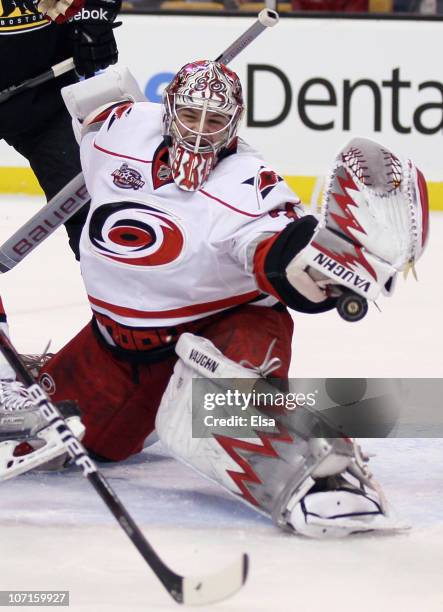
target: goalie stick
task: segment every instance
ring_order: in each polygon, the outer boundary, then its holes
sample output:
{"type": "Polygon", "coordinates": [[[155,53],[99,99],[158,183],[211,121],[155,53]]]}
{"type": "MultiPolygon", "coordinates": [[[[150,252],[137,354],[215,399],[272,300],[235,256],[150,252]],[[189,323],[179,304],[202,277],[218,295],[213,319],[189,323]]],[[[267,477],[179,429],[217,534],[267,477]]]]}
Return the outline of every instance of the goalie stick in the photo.
{"type": "Polygon", "coordinates": [[[236,562],[215,574],[198,577],[186,577],[175,573],[163,562],[136,524],[78,439],[74,436],[57,409],[27,369],[5,333],[0,330],[0,350],[19,378],[27,388],[30,397],[39,408],[48,425],[52,425],[59,435],[66,450],[102,499],[121,527],[169,593],[177,603],[188,605],[207,605],[225,599],[239,590],[245,582],[248,574],[248,556],[244,553],[236,562]]]}
{"type": "MultiPolygon", "coordinates": [[[[271,9],[264,9],[260,12],[256,21],[235,41],[220,55],[214,60],[225,65],[235,57],[247,46],[262,32],[268,27],[274,26],[278,21],[279,17],[277,12],[271,9]]],[[[48,70],[35,77],[28,79],[17,85],[14,85],[4,90],[0,91],[0,103],[4,102],[26,90],[32,88],[72,70],[76,67],[72,57],[54,65],[48,70]]]]}
{"type": "MultiPolygon", "coordinates": [[[[90,197],[86,189],[83,174],[79,173],[39,211],[27,222],[22,226],[4,243],[0,247],[0,274],[10,270],[21,261],[37,246],[42,242],[84,205],[89,201],[90,197]]],[[[259,14],[257,20],[220,55],[214,60],[226,65],[242,51],[266,29],[277,24],[279,19],[278,13],[270,9],[263,9],[259,14]]],[[[18,93],[18,88],[27,87],[32,87],[43,81],[39,80],[59,66],[72,60],[72,58],[55,66],[49,71],[16,87],[12,93],[7,90],[0,92],[0,103],[2,99],[2,95],[18,93]]],[[[58,76],[61,72],[43,78],[45,80],[58,76]]],[[[71,69],[65,67],[64,71],[71,69]]]]}
{"type": "Polygon", "coordinates": [[[259,13],[256,21],[220,55],[214,61],[227,65],[233,59],[267,28],[272,27],[278,23],[279,17],[278,13],[274,10],[265,8],[259,13]]]}

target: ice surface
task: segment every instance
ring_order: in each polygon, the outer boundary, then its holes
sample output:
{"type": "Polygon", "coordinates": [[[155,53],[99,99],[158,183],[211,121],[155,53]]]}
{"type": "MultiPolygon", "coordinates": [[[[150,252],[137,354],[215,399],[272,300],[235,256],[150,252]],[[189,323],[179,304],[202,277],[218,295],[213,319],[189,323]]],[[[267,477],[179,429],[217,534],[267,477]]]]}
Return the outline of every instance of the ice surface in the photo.
{"type": "MultiPolygon", "coordinates": [[[[211,607],[215,611],[296,611],[443,611],[443,473],[443,441],[437,439],[365,440],[364,448],[378,453],[370,464],[398,513],[413,524],[410,531],[401,535],[361,536],[344,541],[324,542],[310,541],[280,533],[269,521],[165,455],[160,444],[119,465],[102,465],[103,472],[162,557],[175,570],[186,574],[212,572],[245,550],[251,557],[250,579],[244,589],[230,601],[211,607]]],[[[78,472],[71,470],[62,474],[29,474],[1,484],[0,521],[0,589],[69,589],[71,598],[70,610],[81,612],[151,611],[177,609],[87,482],[78,472]]],[[[374,307],[360,324],[345,323],[335,312],[317,316],[295,315],[293,374],[302,377],[443,377],[441,350],[443,344],[441,263],[443,250],[443,215],[432,215],[430,246],[417,267],[420,282],[400,280],[394,297],[380,300],[381,315],[374,307]]],[[[63,346],[91,317],[77,265],[68,247],[63,228],[1,280],[1,293],[7,309],[13,339],[21,352],[38,352],[52,338],[52,350],[63,346]]],[[[5,240],[44,203],[41,198],[0,198],[0,242],[5,240]]]]}

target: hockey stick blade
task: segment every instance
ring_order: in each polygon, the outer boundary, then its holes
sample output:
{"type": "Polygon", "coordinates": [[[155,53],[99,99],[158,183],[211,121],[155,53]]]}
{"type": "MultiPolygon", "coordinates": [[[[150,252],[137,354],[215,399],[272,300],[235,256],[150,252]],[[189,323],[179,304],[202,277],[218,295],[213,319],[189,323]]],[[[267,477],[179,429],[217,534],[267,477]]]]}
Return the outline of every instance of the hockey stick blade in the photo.
{"type": "Polygon", "coordinates": [[[245,554],[237,561],[223,570],[213,575],[202,577],[184,577],[172,571],[161,559],[141,531],[81,443],[73,434],[61,416],[57,408],[37,383],[22,361],[6,334],[0,329],[0,350],[15,372],[18,378],[26,386],[30,398],[40,410],[42,415],[57,432],[68,453],[101,498],[128,537],[169,593],[177,603],[189,605],[207,605],[229,597],[239,590],[246,580],[248,569],[248,558],[245,554]]]}
{"type": "Polygon", "coordinates": [[[217,573],[201,578],[190,577],[182,579],[183,604],[192,606],[203,605],[213,603],[223,600],[236,593],[243,585],[246,581],[248,574],[249,560],[247,554],[243,554],[239,560],[217,573]]]}

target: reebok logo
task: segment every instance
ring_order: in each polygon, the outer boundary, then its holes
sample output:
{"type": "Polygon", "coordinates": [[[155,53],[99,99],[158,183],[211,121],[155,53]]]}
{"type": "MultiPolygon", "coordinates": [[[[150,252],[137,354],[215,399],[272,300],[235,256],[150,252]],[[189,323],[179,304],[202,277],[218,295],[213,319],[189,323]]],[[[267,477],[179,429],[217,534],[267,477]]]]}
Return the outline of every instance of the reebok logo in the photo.
{"type": "Polygon", "coordinates": [[[69,21],[81,21],[90,19],[92,20],[105,21],[109,21],[108,12],[109,11],[102,8],[89,10],[90,9],[83,8],[80,12],[70,19],[69,21]]]}
{"type": "Polygon", "coordinates": [[[193,361],[197,364],[212,372],[216,371],[219,365],[220,364],[206,355],[194,349],[192,349],[188,358],[193,361]]]}

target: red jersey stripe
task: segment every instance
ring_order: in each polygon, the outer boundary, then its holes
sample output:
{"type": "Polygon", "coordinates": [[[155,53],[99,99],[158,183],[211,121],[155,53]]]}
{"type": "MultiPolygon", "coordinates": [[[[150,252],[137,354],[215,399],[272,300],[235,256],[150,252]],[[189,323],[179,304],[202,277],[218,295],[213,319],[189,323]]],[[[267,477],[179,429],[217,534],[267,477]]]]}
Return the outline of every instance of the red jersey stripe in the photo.
{"type": "Polygon", "coordinates": [[[94,140],[94,148],[106,154],[117,157],[122,158],[129,159],[135,161],[141,162],[142,163],[151,164],[153,160],[145,160],[133,157],[115,152],[111,151],[99,146],[94,140]]]}
{"type": "Polygon", "coordinates": [[[205,196],[216,201],[221,204],[238,213],[249,217],[256,218],[260,217],[264,213],[255,214],[249,213],[241,210],[216,197],[201,189],[198,191],[205,196]]]}
{"type": "Polygon", "coordinates": [[[95,306],[103,308],[117,315],[135,318],[153,318],[164,319],[176,317],[186,317],[210,312],[246,303],[256,298],[260,295],[260,291],[252,291],[247,293],[218,300],[168,310],[156,311],[146,311],[115,305],[93,297],[94,296],[88,296],[90,303],[95,306]]]}
{"type": "Polygon", "coordinates": [[[280,301],[283,300],[269,281],[265,272],[265,262],[268,254],[274,243],[280,235],[280,233],[276,233],[275,235],[262,241],[257,247],[254,256],[254,262],[253,271],[259,288],[266,293],[275,297],[280,301]]]}

